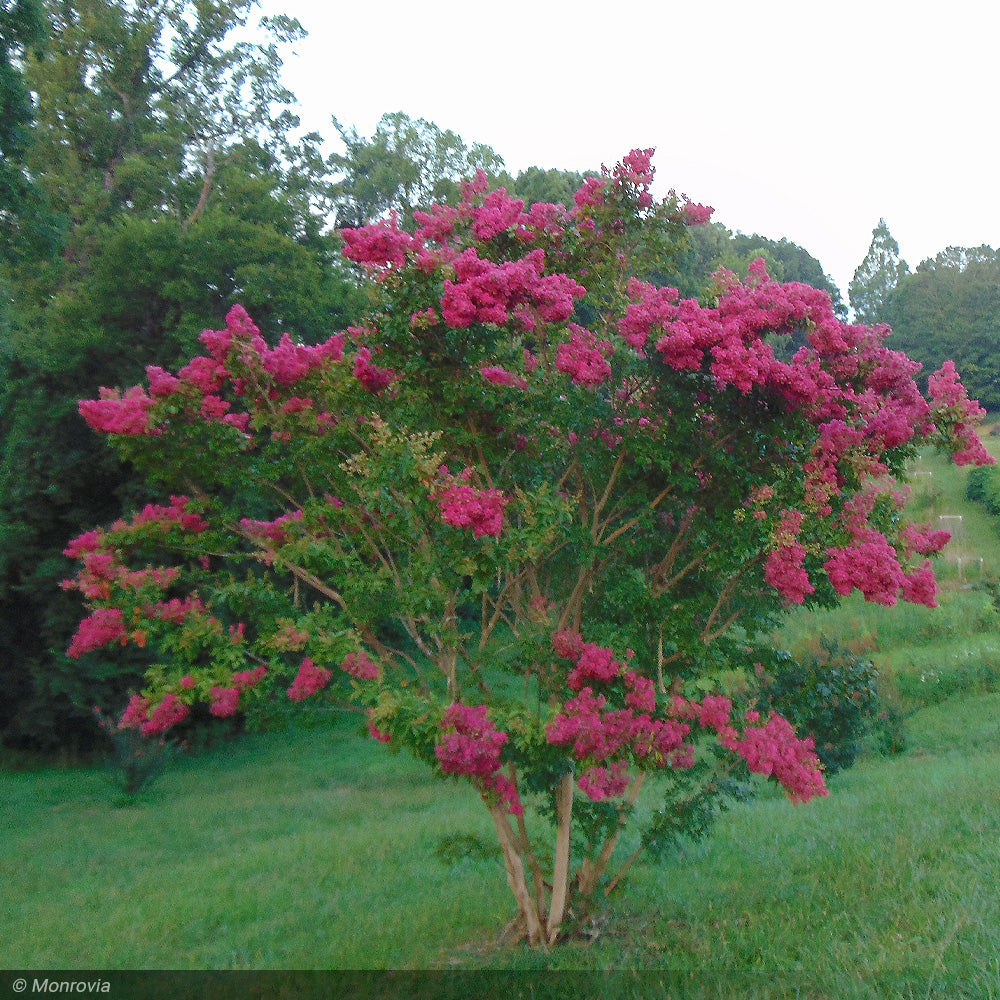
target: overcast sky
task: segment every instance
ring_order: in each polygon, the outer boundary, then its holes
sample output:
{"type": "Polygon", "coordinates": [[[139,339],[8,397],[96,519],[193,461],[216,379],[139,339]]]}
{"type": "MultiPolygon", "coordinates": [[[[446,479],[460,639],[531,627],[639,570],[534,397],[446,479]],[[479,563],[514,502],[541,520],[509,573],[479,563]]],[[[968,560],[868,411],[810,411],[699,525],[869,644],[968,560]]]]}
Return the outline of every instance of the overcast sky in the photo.
{"type": "Polygon", "coordinates": [[[948,246],[1000,245],[1000,167],[998,37],[1000,6],[981,0],[929,4],[883,0],[704,2],[509,0],[489,5],[468,0],[354,0],[342,4],[315,0],[264,0],[264,7],[298,17],[310,35],[286,57],[285,81],[298,97],[304,125],[333,138],[331,116],[369,136],[383,113],[398,110],[492,147],[514,173],[531,165],[583,170],[612,164],[631,148],[656,147],[657,182],[663,195],[670,186],[716,208],[715,219],[732,229],[795,241],[814,255],[844,293],[882,216],[911,267],[948,246]]]}

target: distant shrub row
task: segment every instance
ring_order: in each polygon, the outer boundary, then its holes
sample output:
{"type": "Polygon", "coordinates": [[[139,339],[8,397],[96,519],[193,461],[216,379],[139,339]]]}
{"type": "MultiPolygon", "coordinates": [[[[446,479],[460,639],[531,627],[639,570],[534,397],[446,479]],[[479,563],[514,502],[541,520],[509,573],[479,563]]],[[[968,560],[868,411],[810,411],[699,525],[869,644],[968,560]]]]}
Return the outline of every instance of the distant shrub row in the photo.
{"type": "Polygon", "coordinates": [[[965,494],[965,498],[984,507],[987,512],[993,516],[1000,517],[1000,466],[981,466],[971,469],[968,475],[965,494]]]}

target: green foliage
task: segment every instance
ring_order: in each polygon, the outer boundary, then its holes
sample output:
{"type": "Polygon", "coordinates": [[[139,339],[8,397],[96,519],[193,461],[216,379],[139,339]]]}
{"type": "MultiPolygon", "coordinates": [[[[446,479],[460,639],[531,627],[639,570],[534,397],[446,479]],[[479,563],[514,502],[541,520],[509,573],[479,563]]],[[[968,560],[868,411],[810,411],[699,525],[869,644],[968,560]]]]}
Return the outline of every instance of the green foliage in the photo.
{"type": "Polygon", "coordinates": [[[531,166],[520,172],[508,182],[505,178],[501,179],[512,196],[523,200],[527,207],[535,203],[562,204],[567,207],[572,207],[575,193],[581,188],[586,176],[599,176],[599,170],[590,171],[586,174],[574,171],[563,170],[555,168],[545,169],[535,166],[531,166]]]}
{"type": "Polygon", "coordinates": [[[863,738],[883,712],[878,683],[879,673],[870,658],[854,653],[836,639],[820,635],[810,648],[799,651],[795,658],[787,651],[777,650],[761,670],[758,707],[763,712],[773,709],[792,721],[799,732],[811,735],[815,741],[817,754],[829,774],[851,767],[861,751],[863,738]]]}
{"type": "Polygon", "coordinates": [[[147,365],[171,366],[190,353],[199,332],[237,301],[252,302],[259,322],[273,337],[291,326],[304,341],[317,341],[354,320],[364,298],[341,266],[338,239],[327,231],[323,211],[331,192],[315,136],[291,141],[290,94],[280,85],[280,47],[302,35],[296,21],[281,17],[265,22],[257,41],[236,41],[254,6],[247,0],[52,3],[46,6],[51,38],[41,58],[23,62],[26,83],[37,95],[34,125],[23,133],[23,156],[36,183],[38,205],[17,215],[18,246],[0,271],[6,309],[0,319],[0,679],[6,696],[0,709],[0,737],[10,745],[51,746],[92,741],[91,705],[117,706],[136,685],[145,663],[127,665],[113,652],[71,666],[62,654],[80,611],[79,601],[58,589],[70,566],[61,553],[67,539],[89,524],[151,498],[141,481],[88,430],[76,411],[78,398],[94,395],[100,386],[136,381],[147,365]]]}
{"type": "Polygon", "coordinates": [[[20,234],[19,216],[32,209],[37,210],[34,186],[24,167],[24,158],[34,114],[29,88],[24,76],[25,61],[37,57],[41,50],[46,34],[43,0],[8,0],[0,5],[0,245],[4,255],[12,251],[14,242],[20,234]]]}
{"type": "Polygon", "coordinates": [[[423,119],[414,120],[400,111],[383,115],[371,139],[360,136],[355,129],[333,120],[346,151],[330,156],[329,165],[343,176],[334,189],[333,200],[336,207],[338,227],[358,227],[372,222],[392,212],[397,212],[403,225],[410,225],[413,209],[428,207],[433,202],[454,203],[458,199],[460,182],[483,170],[490,179],[496,179],[504,170],[503,160],[489,147],[479,143],[468,146],[460,136],[423,119]]]}
{"type": "Polygon", "coordinates": [[[887,321],[888,303],[894,290],[909,272],[908,265],[899,257],[899,246],[889,231],[884,219],[880,219],[879,223],[873,231],[872,241],[866,256],[857,269],[849,286],[849,300],[858,322],[869,324],[887,321]]]}
{"type": "Polygon", "coordinates": [[[1000,258],[992,247],[982,246],[974,248],[949,247],[934,257],[921,262],[914,273],[904,276],[887,300],[884,319],[893,326],[893,344],[923,364],[926,373],[934,371],[946,360],[953,360],[970,392],[989,410],[1000,410],[1000,352],[998,348],[998,316],[1000,312],[1000,258]]]}
{"type": "Polygon", "coordinates": [[[966,484],[965,497],[968,501],[979,504],[993,517],[1000,517],[1000,469],[996,466],[982,466],[970,470],[966,484]]]}

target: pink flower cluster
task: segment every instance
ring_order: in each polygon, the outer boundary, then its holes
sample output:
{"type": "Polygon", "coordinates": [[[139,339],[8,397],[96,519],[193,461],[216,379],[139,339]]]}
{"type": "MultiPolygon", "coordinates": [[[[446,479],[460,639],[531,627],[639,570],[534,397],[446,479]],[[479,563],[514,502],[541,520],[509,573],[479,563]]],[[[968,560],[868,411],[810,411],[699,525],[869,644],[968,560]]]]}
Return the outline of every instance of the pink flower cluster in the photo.
{"type": "Polygon", "coordinates": [[[497,264],[479,256],[476,250],[470,246],[452,261],[455,280],[445,279],[441,304],[441,314],[448,325],[454,328],[465,328],[475,323],[506,324],[521,306],[532,306],[542,320],[549,322],[563,322],[572,315],[575,300],[583,296],[587,290],[564,274],[544,274],[545,254],[540,248],[517,260],[497,264]]]}
{"type": "Polygon", "coordinates": [[[513,782],[501,773],[501,751],[509,739],[508,734],[496,729],[488,718],[486,705],[472,706],[454,702],[445,712],[441,724],[443,736],[434,748],[443,773],[469,776],[484,795],[492,793],[507,804],[509,812],[518,816],[524,812],[516,788],[513,782]]]}
{"type": "Polygon", "coordinates": [[[257,520],[248,518],[241,519],[240,526],[247,534],[259,540],[267,540],[280,546],[287,542],[290,527],[303,519],[303,511],[297,510],[281,515],[270,521],[257,520]]]}
{"type": "Polygon", "coordinates": [[[130,700],[118,723],[120,729],[138,727],[143,735],[158,735],[184,719],[189,713],[188,706],[182,702],[173,693],[168,693],[154,710],[150,714],[150,701],[138,695],[134,695],[130,700]]]}
{"type": "Polygon", "coordinates": [[[292,684],[287,690],[288,697],[294,701],[301,701],[309,697],[325,687],[329,682],[332,676],[332,671],[328,669],[317,667],[311,659],[305,657],[301,662],[297,675],[292,684]]]}
{"type": "Polygon", "coordinates": [[[379,668],[367,656],[363,650],[356,652],[349,653],[341,664],[341,669],[357,680],[373,680],[379,678],[379,668]]]}
{"type": "Polygon", "coordinates": [[[599,801],[607,799],[620,797],[628,788],[631,780],[628,771],[628,764],[624,761],[616,761],[608,767],[597,765],[587,768],[580,776],[577,781],[578,787],[593,801],[599,801]]]}
{"type": "Polygon", "coordinates": [[[389,219],[379,221],[359,229],[344,228],[339,231],[344,244],[344,256],[353,261],[368,267],[379,268],[390,266],[400,268],[405,265],[407,252],[413,250],[417,244],[416,239],[398,228],[398,216],[393,212],[389,219]]]}
{"type": "Polygon", "coordinates": [[[209,529],[209,524],[199,512],[190,509],[191,502],[187,496],[170,496],[170,502],[168,506],[148,504],[132,519],[131,526],[136,527],[156,525],[166,529],[176,526],[187,532],[199,534],[209,529]]]}
{"type": "Polygon", "coordinates": [[[605,340],[599,341],[592,332],[574,323],[568,325],[569,340],[559,344],[555,363],[556,369],[570,376],[573,382],[586,388],[593,388],[605,382],[611,376],[611,368],[606,359],[614,353],[611,341],[605,340]]]}
{"type": "Polygon", "coordinates": [[[500,366],[493,365],[491,366],[481,366],[480,371],[482,379],[493,384],[520,389],[525,389],[528,385],[527,379],[509,371],[500,366]]]}
{"type": "Polygon", "coordinates": [[[904,582],[904,575],[896,552],[883,535],[872,529],[863,529],[857,533],[854,543],[842,548],[828,548],[826,553],[828,557],[824,565],[831,584],[839,594],[846,595],[856,588],[863,594],[866,600],[889,606],[894,605],[904,582]]]}
{"type": "Polygon", "coordinates": [[[340,332],[319,345],[299,345],[286,332],[274,349],[269,348],[243,307],[236,305],[227,313],[225,330],[204,330],[200,337],[210,354],[195,357],[174,375],[157,366],[146,368],[149,392],[138,386],[123,393],[102,388],[99,400],[81,400],[78,410],[94,430],[129,436],[157,434],[161,429],[156,420],[156,407],[160,401],[178,397],[184,400],[190,414],[206,422],[226,424],[245,434],[251,419],[251,413],[230,413],[233,403],[221,395],[228,381],[233,397],[244,396],[251,388],[260,393],[264,383],[284,389],[293,385],[312,373],[342,360],[346,336],[340,332]]]}
{"type": "Polygon", "coordinates": [[[67,650],[67,655],[73,658],[78,658],[82,655],[117,641],[124,645],[128,640],[122,612],[117,608],[97,608],[80,622],[67,650]]]}
{"type": "Polygon", "coordinates": [[[746,761],[751,772],[773,778],[786,789],[792,802],[804,803],[815,797],[828,794],[814,750],[814,743],[811,738],[799,739],[788,721],[776,714],[771,714],[764,726],[746,726],[741,739],[736,742],[735,749],[746,761]]]}
{"type": "Polygon", "coordinates": [[[805,516],[799,511],[784,510],[775,533],[776,547],[768,554],[765,564],[765,581],[792,603],[801,604],[807,595],[815,590],[803,565],[807,549],[798,539],[805,516]]]}
{"type": "Polygon", "coordinates": [[[994,463],[975,431],[974,426],[986,413],[976,401],[970,400],[960,382],[953,362],[947,360],[940,369],[929,377],[928,387],[932,402],[932,418],[939,429],[947,429],[953,439],[958,442],[958,449],[953,456],[956,465],[981,465],[994,463]]]}
{"type": "Polygon", "coordinates": [[[231,716],[238,711],[240,692],[235,687],[213,686],[211,690],[211,700],[210,713],[214,716],[222,718],[231,716]]]}
{"type": "Polygon", "coordinates": [[[467,484],[473,472],[470,467],[446,485],[438,489],[432,496],[437,501],[442,521],[454,527],[465,529],[471,528],[476,539],[485,536],[499,537],[502,531],[504,508],[508,501],[499,490],[479,490],[467,484]]]}
{"type": "MultiPolygon", "coordinates": [[[[821,765],[814,751],[815,744],[811,737],[799,739],[788,721],[773,712],[763,726],[745,725],[741,736],[733,725],[731,700],[721,695],[705,696],[701,703],[674,698],[674,711],[679,717],[696,719],[703,728],[715,730],[723,748],[736,753],[746,761],[751,772],[772,778],[782,785],[794,803],[804,803],[814,797],[828,795],[823,778],[821,765]]],[[[755,724],[759,719],[758,712],[749,712],[744,721],[755,724]]]]}
{"type": "Polygon", "coordinates": [[[355,357],[353,372],[355,377],[367,391],[373,394],[378,394],[390,385],[397,377],[397,373],[392,369],[379,367],[371,363],[371,351],[366,347],[361,347],[355,357]]]}
{"type": "Polygon", "coordinates": [[[132,436],[145,435],[151,433],[149,421],[149,411],[154,402],[141,388],[137,387],[128,390],[123,394],[117,390],[101,387],[98,400],[81,400],[78,405],[78,411],[92,429],[105,433],[132,436]]]}
{"type": "Polygon", "coordinates": [[[593,643],[584,642],[578,633],[570,631],[561,631],[553,634],[552,641],[553,650],[562,658],[573,661],[575,666],[568,676],[567,683],[571,690],[580,691],[587,680],[608,683],[627,672],[625,664],[615,660],[612,650],[593,643]]]}
{"type": "Polygon", "coordinates": [[[653,148],[632,150],[614,168],[612,174],[612,183],[614,187],[634,191],[639,209],[649,208],[654,203],[650,189],[656,171],[652,164],[653,148]]]}
{"type": "MultiPolygon", "coordinates": [[[[593,800],[619,796],[629,787],[628,768],[630,760],[649,768],[686,768],[694,765],[693,746],[687,742],[693,722],[704,729],[714,731],[723,747],[743,757],[752,771],[774,777],[789,793],[793,801],[803,801],[826,792],[812,740],[799,740],[786,720],[774,715],[762,727],[745,726],[741,735],[732,724],[732,700],[720,695],[707,695],[700,703],[675,696],[660,717],[654,717],[656,702],[652,682],[615,662],[612,651],[584,641],[574,632],[558,632],[553,635],[553,648],[557,655],[576,663],[576,684],[585,677],[602,686],[608,694],[597,694],[589,684],[567,701],[545,731],[549,744],[569,747],[575,759],[587,764],[577,784],[593,800]],[[624,708],[611,708],[611,700],[621,698],[620,682],[624,681],[624,708]]],[[[745,722],[758,722],[757,713],[750,713],[745,722]]]]}

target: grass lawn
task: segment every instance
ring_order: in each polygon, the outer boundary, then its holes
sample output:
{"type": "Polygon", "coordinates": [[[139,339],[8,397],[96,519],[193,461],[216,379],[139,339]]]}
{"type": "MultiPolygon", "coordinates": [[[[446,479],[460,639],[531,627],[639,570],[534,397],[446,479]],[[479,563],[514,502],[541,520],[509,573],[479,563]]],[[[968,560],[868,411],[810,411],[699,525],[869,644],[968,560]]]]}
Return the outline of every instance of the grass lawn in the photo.
{"type": "MultiPolygon", "coordinates": [[[[937,617],[924,609],[877,609],[849,600],[843,609],[790,621],[788,634],[877,634],[876,660],[887,666],[908,708],[906,753],[893,757],[870,756],[830,781],[830,796],[796,808],[771,790],[723,815],[710,838],[657,865],[636,865],[593,936],[547,952],[497,947],[495,938],[514,910],[499,859],[474,853],[447,864],[438,854],[443,836],[493,839],[490,818],[468,785],[435,783],[423,766],[358,736],[357,718],[339,714],[323,727],[252,736],[175,762],[137,804],[119,809],[107,773],[97,768],[0,773],[0,969],[222,969],[491,970],[502,975],[507,997],[543,998],[546,971],[588,973],[570,981],[574,996],[873,998],[1000,999],[1000,676],[995,612],[981,591],[969,590],[956,573],[937,617]]],[[[989,559],[1000,540],[986,535],[976,511],[966,511],[966,529],[989,559]]]]}
{"type": "Polygon", "coordinates": [[[830,797],[798,808],[769,793],[724,815],[712,837],[662,865],[638,866],[625,894],[614,901],[599,936],[546,953],[494,948],[495,935],[512,911],[501,866],[487,857],[446,864],[435,853],[443,833],[489,836],[489,819],[471,789],[432,782],[424,767],[355,737],[352,725],[256,737],[174,766],[136,807],[115,808],[105,774],[95,769],[6,774],[0,777],[3,829],[0,965],[5,968],[670,970],[698,981],[768,974],[769,990],[787,979],[808,997],[1000,997],[1000,695],[965,697],[925,709],[910,720],[911,747],[903,757],[867,760],[832,780],[830,797]]]}

